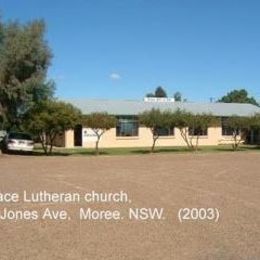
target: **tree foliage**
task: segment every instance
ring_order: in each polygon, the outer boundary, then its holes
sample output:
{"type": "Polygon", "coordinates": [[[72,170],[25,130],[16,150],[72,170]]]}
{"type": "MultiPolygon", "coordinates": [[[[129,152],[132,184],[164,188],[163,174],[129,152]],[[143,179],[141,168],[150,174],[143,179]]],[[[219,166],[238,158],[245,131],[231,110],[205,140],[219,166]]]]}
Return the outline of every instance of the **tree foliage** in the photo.
{"type": "Polygon", "coordinates": [[[178,102],[181,102],[182,100],[182,94],[181,93],[177,91],[177,92],[174,93],[174,100],[178,102]]]}
{"type": "Polygon", "coordinates": [[[52,152],[53,146],[55,139],[59,134],[63,134],[65,131],[73,128],[79,123],[81,116],[81,112],[70,104],[65,102],[50,100],[40,102],[37,106],[33,106],[30,110],[28,110],[25,117],[24,126],[25,129],[40,139],[45,154],[51,154],[52,152]]]}
{"type": "Polygon", "coordinates": [[[140,114],[139,119],[140,123],[151,130],[153,139],[151,150],[151,152],[154,152],[154,150],[156,142],[160,136],[159,135],[159,129],[162,128],[170,128],[172,124],[171,123],[173,118],[171,117],[171,113],[167,111],[163,112],[158,109],[153,109],[149,111],[146,111],[140,114]]]}
{"type": "Polygon", "coordinates": [[[242,89],[238,90],[234,90],[230,92],[229,92],[224,96],[218,100],[219,102],[230,103],[249,103],[255,105],[259,105],[255,99],[254,97],[249,97],[248,93],[245,89],[242,89]]]}
{"type": "Polygon", "coordinates": [[[155,91],[155,97],[167,97],[167,93],[166,92],[163,88],[164,87],[158,86],[155,91]]]}
{"type": "Polygon", "coordinates": [[[0,129],[1,131],[4,127],[4,119],[2,115],[1,114],[0,112],[0,129]]]}
{"type": "Polygon", "coordinates": [[[152,134],[153,138],[153,143],[151,149],[153,153],[156,142],[160,136],[158,130],[161,128],[166,128],[171,129],[175,127],[179,129],[181,136],[185,142],[188,148],[193,150],[197,150],[201,131],[205,131],[209,128],[207,127],[216,126],[220,124],[219,120],[215,117],[209,114],[193,114],[182,110],[178,110],[174,112],[168,111],[163,112],[158,109],[153,109],[149,111],[146,111],[140,115],[140,123],[147,127],[151,129],[152,134]],[[196,129],[193,135],[190,135],[189,129],[196,129]]]}
{"type": "Polygon", "coordinates": [[[225,126],[231,129],[232,129],[232,142],[233,140],[232,146],[234,151],[238,150],[239,146],[244,139],[245,141],[245,138],[249,131],[253,128],[254,122],[254,117],[243,117],[235,116],[236,115],[229,117],[225,120],[225,126]]]}
{"type": "Polygon", "coordinates": [[[93,113],[84,117],[82,121],[82,124],[87,127],[92,129],[95,134],[96,134],[97,138],[95,149],[96,156],[97,155],[99,154],[99,144],[101,137],[105,132],[106,131],[116,126],[116,119],[114,116],[108,115],[108,114],[104,112],[105,113],[98,112],[100,113],[93,113]]]}
{"type": "Polygon", "coordinates": [[[155,97],[155,94],[153,93],[149,93],[145,96],[148,97],[155,97]]]}
{"type": "Polygon", "coordinates": [[[163,87],[159,86],[155,89],[155,92],[153,93],[149,93],[145,96],[148,97],[157,97],[162,98],[167,97],[167,94],[163,87]]]}
{"type": "Polygon", "coordinates": [[[22,115],[36,103],[49,97],[53,94],[54,85],[53,82],[47,82],[46,79],[47,70],[52,56],[51,52],[44,38],[45,26],[44,21],[35,21],[23,25],[17,22],[13,22],[5,24],[0,21],[0,112],[5,122],[5,127],[19,127],[22,115]]]}
{"type": "Polygon", "coordinates": [[[251,117],[250,122],[250,126],[252,130],[260,130],[260,113],[258,113],[251,117]]]}
{"type": "Polygon", "coordinates": [[[173,123],[180,131],[181,136],[189,149],[196,150],[198,149],[199,140],[200,136],[200,132],[207,131],[208,127],[215,126],[219,124],[219,120],[215,117],[210,114],[194,114],[181,110],[179,110],[172,114],[173,119],[173,123]],[[189,129],[191,129],[196,130],[194,134],[192,135],[189,134],[189,129]]]}

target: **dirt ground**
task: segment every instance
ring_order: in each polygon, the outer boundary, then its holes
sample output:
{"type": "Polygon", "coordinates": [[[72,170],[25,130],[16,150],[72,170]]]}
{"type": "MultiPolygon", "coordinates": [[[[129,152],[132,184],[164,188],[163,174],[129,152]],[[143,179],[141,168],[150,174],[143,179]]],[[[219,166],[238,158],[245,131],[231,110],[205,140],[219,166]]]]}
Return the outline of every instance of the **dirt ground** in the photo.
{"type": "Polygon", "coordinates": [[[8,220],[0,220],[0,259],[16,260],[25,259],[49,259],[87,259],[91,260],[112,259],[145,259],[149,260],[172,259],[182,260],[241,259],[255,260],[260,259],[260,153],[241,153],[189,154],[172,154],[129,156],[114,156],[86,157],[82,156],[58,157],[38,157],[10,155],[0,155],[0,193],[15,192],[22,194],[23,190],[30,192],[37,192],[44,190],[51,192],[76,192],[83,194],[93,190],[97,192],[117,192],[121,190],[125,191],[131,199],[132,203],[72,203],[64,204],[36,203],[0,203],[0,212],[5,208],[11,209],[36,210],[42,211],[47,207],[56,210],[67,210],[72,220],[38,220],[32,221],[20,220],[16,221],[8,220]],[[139,208],[164,208],[164,219],[158,220],[131,220],[127,218],[120,220],[79,220],[78,213],[80,207],[88,207],[99,210],[119,210],[127,215],[128,207],[139,208]],[[188,220],[181,223],[178,218],[179,208],[217,208],[221,214],[218,222],[207,220],[188,220]]]}

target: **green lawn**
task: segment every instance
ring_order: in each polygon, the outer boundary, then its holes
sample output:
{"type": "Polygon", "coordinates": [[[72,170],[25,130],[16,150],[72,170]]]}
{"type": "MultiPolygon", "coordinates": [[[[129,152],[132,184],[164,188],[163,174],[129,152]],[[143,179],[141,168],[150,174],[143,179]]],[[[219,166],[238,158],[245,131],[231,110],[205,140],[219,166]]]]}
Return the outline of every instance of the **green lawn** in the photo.
{"type": "MultiPolygon", "coordinates": [[[[233,152],[231,145],[221,145],[217,146],[203,146],[199,147],[199,150],[195,152],[187,149],[186,147],[156,147],[154,154],[155,153],[198,153],[221,152],[233,152]]],[[[150,147],[144,147],[140,148],[100,148],[100,155],[129,155],[146,154],[150,154],[150,147]]],[[[67,148],[53,148],[53,155],[69,156],[70,155],[86,155],[88,156],[95,155],[94,149],[86,148],[75,148],[71,149],[67,148]]],[[[236,152],[247,151],[260,151],[260,146],[248,145],[241,145],[236,152]]],[[[38,144],[35,148],[34,155],[43,155],[43,151],[38,144]]]]}

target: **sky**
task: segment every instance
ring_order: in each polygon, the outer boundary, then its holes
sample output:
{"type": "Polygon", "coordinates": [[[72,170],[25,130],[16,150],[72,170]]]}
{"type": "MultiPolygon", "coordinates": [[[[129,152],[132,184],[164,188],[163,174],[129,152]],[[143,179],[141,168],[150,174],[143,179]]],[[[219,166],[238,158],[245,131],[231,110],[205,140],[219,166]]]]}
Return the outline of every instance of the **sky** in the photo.
{"type": "Polygon", "coordinates": [[[212,98],[217,99],[233,89],[245,88],[260,101],[260,0],[114,0],[0,0],[0,13],[4,21],[18,20],[23,23],[40,18],[45,20],[47,27],[46,38],[54,56],[47,76],[56,82],[57,96],[64,99],[79,98],[141,99],[149,92],[153,92],[157,86],[164,86],[170,98],[178,90],[189,101],[202,101],[207,102],[212,98]]]}

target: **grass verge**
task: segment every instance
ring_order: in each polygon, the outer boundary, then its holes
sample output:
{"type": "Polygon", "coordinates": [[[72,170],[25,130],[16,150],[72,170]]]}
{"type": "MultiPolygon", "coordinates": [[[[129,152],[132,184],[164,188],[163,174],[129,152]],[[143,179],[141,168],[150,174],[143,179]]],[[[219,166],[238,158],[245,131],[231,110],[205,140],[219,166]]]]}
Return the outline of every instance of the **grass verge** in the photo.
{"type": "MultiPolygon", "coordinates": [[[[198,151],[192,151],[184,147],[156,147],[154,154],[163,153],[199,153],[230,152],[234,152],[231,145],[220,145],[218,146],[203,146],[199,147],[198,151]]],[[[100,155],[131,155],[146,154],[150,154],[150,147],[140,147],[136,148],[100,148],[100,155]]],[[[95,156],[95,152],[94,149],[88,148],[75,148],[71,149],[67,148],[62,148],[54,147],[52,155],[57,156],[83,155],[90,156],[95,156]]],[[[236,152],[240,152],[259,151],[260,153],[260,146],[250,145],[241,145],[236,152]]],[[[36,146],[33,155],[44,155],[43,150],[38,146],[36,146]]]]}

